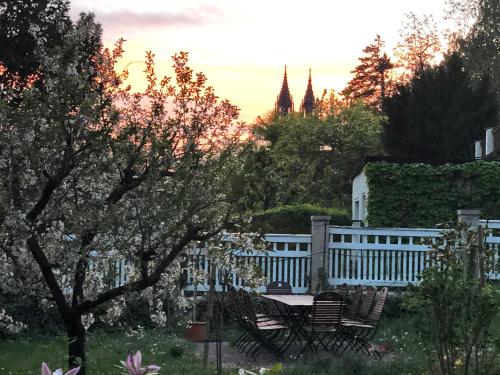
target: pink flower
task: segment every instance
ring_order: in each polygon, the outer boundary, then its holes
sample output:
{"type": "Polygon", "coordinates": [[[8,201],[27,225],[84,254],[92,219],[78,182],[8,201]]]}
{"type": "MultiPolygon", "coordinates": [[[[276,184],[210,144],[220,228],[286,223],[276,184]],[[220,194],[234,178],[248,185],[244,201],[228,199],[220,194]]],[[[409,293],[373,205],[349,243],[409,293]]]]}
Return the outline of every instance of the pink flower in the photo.
{"type": "Polygon", "coordinates": [[[79,372],[80,368],[81,367],[74,368],[70,370],[65,374],[63,374],[63,373],[62,369],[58,369],[53,372],[52,373],[48,366],[44,361],[41,366],[41,375],[76,375],[79,372]]]}
{"type": "Polygon", "coordinates": [[[157,374],[160,369],[160,367],[156,365],[150,365],[145,367],[141,367],[142,357],[141,352],[137,351],[135,355],[129,354],[125,362],[121,361],[122,366],[128,371],[129,375],[153,375],[157,374]]]}

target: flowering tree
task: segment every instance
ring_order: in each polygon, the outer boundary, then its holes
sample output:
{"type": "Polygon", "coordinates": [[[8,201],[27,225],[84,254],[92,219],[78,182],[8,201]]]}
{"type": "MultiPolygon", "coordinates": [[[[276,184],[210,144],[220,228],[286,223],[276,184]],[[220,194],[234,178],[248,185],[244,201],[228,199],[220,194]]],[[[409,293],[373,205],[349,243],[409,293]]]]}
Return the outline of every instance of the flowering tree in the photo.
{"type": "Polygon", "coordinates": [[[235,159],[241,125],[233,124],[239,110],[227,101],[220,101],[202,73],[195,74],[188,66],[188,54],[181,53],[173,57],[174,78],[157,79],[153,54],[147,53],[145,73],[148,85],[144,93],[134,94],[122,84],[127,72],[115,73],[115,64],[123,52],[121,40],[112,50],[101,48],[99,27],[90,15],[83,15],[64,35],[61,44],[53,48],[36,49],[40,63],[38,78],[45,84],[27,86],[18,105],[14,107],[4,101],[0,102],[0,154],[2,219],[0,233],[0,275],[3,292],[22,292],[40,298],[46,297],[57,307],[70,340],[68,350],[70,368],[81,364],[80,375],[85,373],[85,329],[81,318],[96,308],[131,292],[143,290],[156,284],[168,272],[168,268],[192,240],[204,240],[219,232],[229,216],[230,206],[227,196],[229,177],[236,164],[235,159]],[[130,272],[117,284],[114,263],[126,259],[130,272]]]}

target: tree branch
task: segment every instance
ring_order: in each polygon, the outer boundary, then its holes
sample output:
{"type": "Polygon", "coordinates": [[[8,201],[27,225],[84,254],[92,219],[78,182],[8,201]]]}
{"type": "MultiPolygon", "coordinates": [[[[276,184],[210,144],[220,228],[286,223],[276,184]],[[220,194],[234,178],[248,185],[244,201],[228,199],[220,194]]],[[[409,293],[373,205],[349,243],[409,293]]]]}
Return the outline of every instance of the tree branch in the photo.
{"type": "Polygon", "coordinates": [[[34,234],[27,240],[27,244],[29,249],[35,260],[39,266],[46,283],[50,290],[54,298],[56,304],[58,308],[61,313],[62,318],[65,319],[70,312],[70,308],[61,289],[59,284],[56,279],[51,266],[45,254],[39,244],[34,234]]]}
{"type": "Polygon", "coordinates": [[[123,196],[126,192],[131,190],[139,186],[147,177],[149,170],[146,166],[145,170],[139,177],[134,177],[132,169],[126,168],[121,179],[121,184],[112,190],[112,191],[106,200],[107,204],[114,204],[118,202],[123,196]]]}
{"type": "Polygon", "coordinates": [[[122,295],[132,291],[140,291],[155,284],[160,278],[162,274],[165,270],[184,249],[188,243],[197,238],[200,227],[191,226],[178,242],[156,267],[154,271],[145,279],[141,278],[140,280],[133,282],[129,284],[125,284],[102,293],[97,296],[92,300],[85,301],[76,306],[76,310],[81,314],[85,313],[91,309],[111,300],[122,295]]]}
{"type": "Polygon", "coordinates": [[[72,150],[72,145],[67,143],[64,153],[62,163],[56,176],[52,177],[47,173],[49,172],[44,171],[44,175],[48,178],[48,181],[44,188],[41,196],[32,209],[28,213],[26,217],[30,222],[34,222],[38,216],[44,209],[47,205],[53,193],[62,182],[69,174],[74,165],[71,161],[73,155],[72,150]]]}

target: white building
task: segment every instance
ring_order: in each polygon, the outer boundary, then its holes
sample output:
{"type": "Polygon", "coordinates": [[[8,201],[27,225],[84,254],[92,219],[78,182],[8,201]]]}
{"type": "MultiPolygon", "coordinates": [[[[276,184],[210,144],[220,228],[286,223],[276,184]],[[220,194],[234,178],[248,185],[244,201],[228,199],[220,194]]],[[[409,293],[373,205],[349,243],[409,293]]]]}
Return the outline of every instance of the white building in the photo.
{"type": "MultiPolygon", "coordinates": [[[[365,171],[365,166],[371,162],[378,162],[382,161],[399,164],[416,163],[422,163],[434,165],[444,164],[448,161],[443,160],[427,159],[429,160],[422,159],[418,160],[413,158],[385,156],[372,156],[364,159],[354,170],[354,176],[352,180],[352,220],[354,225],[367,226],[369,194],[369,186],[365,171]]],[[[475,159],[479,160],[483,159],[487,160],[494,159],[499,159],[500,155],[500,126],[485,129],[485,139],[475,141],[475,159]]],[[[462,162],[473,161],[471,160],[463,160],[462,162]]]]}

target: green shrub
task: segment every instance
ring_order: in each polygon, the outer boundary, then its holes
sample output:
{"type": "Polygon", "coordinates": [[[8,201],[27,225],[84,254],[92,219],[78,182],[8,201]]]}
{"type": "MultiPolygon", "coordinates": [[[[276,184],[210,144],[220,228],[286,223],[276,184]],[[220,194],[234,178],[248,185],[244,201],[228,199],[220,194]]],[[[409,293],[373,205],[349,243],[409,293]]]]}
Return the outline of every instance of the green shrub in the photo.
{"type": "Polygon", "coordinates": [[[336,225],[351,225],[351,218],[348,212],[344,209],[332,208],[327,208],[309,204],[302,204],[300,205],[290,205],[277,207],[267,210],[258,212],[254,214],[250,229],[256,231],[261,231],[265,233],[309,234],[311,230],[311,215],[326,215],[331,216],[331,224],[336,225]]]}
{"type": "MultiPolygon", "coordinates": [[[[22,322],[26,328],[21,331],[19,335],[55,335],[60,334],[63,330],[62,321],[54,308],[44,307],[40,300],[33,298],[1,294],[0,297],[0,309],[4,309],[6,313],[12,317],[15,321],[22,322]]],[[[0,332],[0,337],[7,336],[5,332],[0,332]]]]}
{"type": "Polygon", "coordinates": [[[493,252],[478,242],[477,234],[463,227],[445,230],[442,237],[433,244],[430,256],[433,266],[424,270],[422,282],[405,295],[405,303],[414,314],[422,341],[432,348],[431,354],[441,375],[498,374],[500,370],[496,361],[496,347],[494,337],[490,328],[495,320],[500,306],[500,290],[493,284],[488,282],[487,277],[494,268],[490,260],[493,252]]]}

